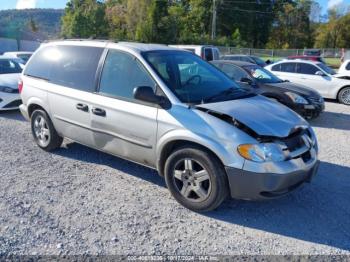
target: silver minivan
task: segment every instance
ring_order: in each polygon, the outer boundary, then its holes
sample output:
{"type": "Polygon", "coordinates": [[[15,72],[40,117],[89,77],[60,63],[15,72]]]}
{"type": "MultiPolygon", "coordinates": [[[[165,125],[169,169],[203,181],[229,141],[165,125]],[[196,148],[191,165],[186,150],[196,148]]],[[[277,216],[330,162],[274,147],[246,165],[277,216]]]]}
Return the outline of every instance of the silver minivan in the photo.
{"type": "Polygon", "coordinates": [[[38,146],[47,151],[60,147],[64,137],[88,146],[141,164],[155,169],[165,178],[167,186],[176,200],[191,210],[204,211],[215,209],[229,196],[242,199],[268,199],[284,195],[312,178],[317,171],[318,163],[317,157],[318,149],[316,137],[312,129],[304,119],[286,107],[242,88],[213,66],[192,53],[161,45],[119,42],[119,43],[98,41],[70,40],[43,44],[29,61],[21,77],[19,88],[23,102],[20,109],[25,118],[30,121],[33,136],[38,146]]]}

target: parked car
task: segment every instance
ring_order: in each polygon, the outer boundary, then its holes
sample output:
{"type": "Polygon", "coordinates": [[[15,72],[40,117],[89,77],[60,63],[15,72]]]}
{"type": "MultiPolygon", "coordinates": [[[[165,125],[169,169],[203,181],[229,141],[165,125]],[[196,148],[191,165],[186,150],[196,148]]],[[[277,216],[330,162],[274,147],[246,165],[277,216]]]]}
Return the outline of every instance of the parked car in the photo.
{"type": "Polygon", "coordinates": [[[350,60],[345,60],[341,65],[337,73],[337,76],[344,79],[349,79],[350,81],[350,60]]]}
{"type": "Polygon", "coordinates": [[[214,46],[210,45],[168,45],[171,47],[177,48],[189,51],[199,56],[203,59],[207,61],[209,61],[218,60],[220,57],[220,52],[218,48],[214,46]]]}
{"type": "Polygon", "coordinates": [[[320,49],[305,49],[303,53],[304,56],[321,56],[322,53],[320,49]]]}
{"type": "Polygon", "coordinates": [[[19,105],[22,103],[20,97],[18,89],[18,83],[20,75],[22,71],[21,65],[14,59],[4,57],[0,57],[0,111],[18,109],[19,105]]]}
{"type": "Polygon", "coordinates": [[[319,62],[326,64],[325,60],[322,57],[318,56],[309,56],[301,55],[297,55],[295,56],[288,56],[287,59],[290,60],[300,59],[301,60],[306,60],[310,61],[319,62]]]}
{"type": "Polygon", "coordinates": [[[265,66],[270,63],[268,63],[260,58],[256,56],[242,55],[225,55],[221,57],[221,61],[222,60],[239,61],[251,63],[256,64],[262,67],[266,67],[265,66]]]}
{"type": "Polygon", "coordinates": [[[286,60],[278,62],[272,65],[267,66],[266,69],[270,71],[276,75],[280,78],[284,80],[288,80],[295,83],[305,85],[314,89],[320,93],[324,98],[335,99],[339,99],[337,100],[344,104],[350,105],[350,80],[344,79],[343,80],[341,76],[337,75],[335,71],[324,64],[319,62],[308,61],[302,60],[286,60]]]}
{"type": "Polygon", "coordinates": [[[20,51],[16,52],[6,52],[2,55],[8,57],[17,58],[21,59],[23,62],[23,64],[26,64],[29,59],[33,53],[34,52],[29,52],[20,51]]]}
{"type": "Polygon", "coordinates": [[[309,119],[318,117],[325,107],[324,101],[322,97],[318,92],[304,86],[281,80],[276,76],[267,70],[257,65],[250,63],[237,61],[220,60],[211,62],[213,64],[225,73],[232,79],[241,84],[252,87],[255,93],[262,95],[279,102],[292,109],[306,118],[309,119]]]}
{"type": "Polygon", "coordinates": [[[189,52],[161,45],[130,43],[112,43],[97,41],[60,41],[43,44],[26,65],[20,84],[21,95],[23,102],[20,109],[25,118],[30,120],[34,139],[40,148],[50,151],[60,146],[64,137],[102,151],[157,169],[160,175],[165,176],[167,186],[176,200],[191,210],[202,211],[215,209],[228,196],[245,199],[268,199],[286,194],[312,178],[318,167],[317,153],[318,147],[315,133],[305,120],[287,107],[241,88],[222,72],[199,57],[189,52]]]}

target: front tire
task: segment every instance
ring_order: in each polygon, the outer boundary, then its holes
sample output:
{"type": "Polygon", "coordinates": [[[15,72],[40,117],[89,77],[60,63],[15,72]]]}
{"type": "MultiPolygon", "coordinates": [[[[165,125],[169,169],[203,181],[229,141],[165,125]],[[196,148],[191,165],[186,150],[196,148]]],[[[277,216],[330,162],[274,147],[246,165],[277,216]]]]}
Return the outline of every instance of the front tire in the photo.
{"type": "Polygon", "coordinates": [[[46,151],[51,151],[55,149],[60,147],[64,139],[58,135],[49,117],[45,111],[41,110],[35,110],[31,116],[31,126],[32,134],[37,145],[41,148],[46,151]]]}
{"type": "Polygon", "coordinates": [[[219,206],[226,198],[228,194],[228,185],[226,173],[220,161],[211,153],[196,147],[183,147],[172,153],[165,163],[165,178],[167,186],[174,198],[182,205],[191,210],[200,212],[213,210],[219,206]]]}
{"type": "Polygon", "coordinates": [[[346,87],[344,88],[339,92],[338,97],[339,102],[346,105],[350,105],[350,87],[346,87]]]}

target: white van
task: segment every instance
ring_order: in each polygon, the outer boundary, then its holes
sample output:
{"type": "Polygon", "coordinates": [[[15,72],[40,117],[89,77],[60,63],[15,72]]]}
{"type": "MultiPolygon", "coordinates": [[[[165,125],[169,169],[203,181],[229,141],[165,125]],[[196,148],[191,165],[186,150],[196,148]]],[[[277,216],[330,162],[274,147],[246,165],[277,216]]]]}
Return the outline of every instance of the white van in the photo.
{"type": "Polygon", "coordinates": [[[214,46],[210,45],[170,45],[168,46],[173,47],[185,50],[190,51],[195,54],[199,56],[203,59],[207,61],[219,60],[220,58],[220,52],[218,48],[214,46]]]}

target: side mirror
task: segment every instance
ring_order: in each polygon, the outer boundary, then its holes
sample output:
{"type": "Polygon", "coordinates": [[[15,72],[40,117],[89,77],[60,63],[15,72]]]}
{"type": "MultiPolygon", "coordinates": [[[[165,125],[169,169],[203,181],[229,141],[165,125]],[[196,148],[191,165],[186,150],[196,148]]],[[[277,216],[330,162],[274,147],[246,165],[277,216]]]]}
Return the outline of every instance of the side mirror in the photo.
{"type": "Polygon", "coordinates": [[[326,74],[325,73],[321,71],[317,71],[315,74],[315,75],[322,76],[326,76],[326,74]]]}
{"type": "Polygon", "coordinates": [[[254,84],[253,83],[253,82],[250,78],[244,77],[240,79],[240,82],[246,83],[250,85],[254,84]]]}
{"type": "Polygon", "coordinates": [[[164,98],[155,94],[152,87],[146,86],[138,86],[140,87],[135,87],[133,91],[133,95],[135,99],[146,102],[155,104],[159,104],[158,105],[164,102],[164,98]]]}

